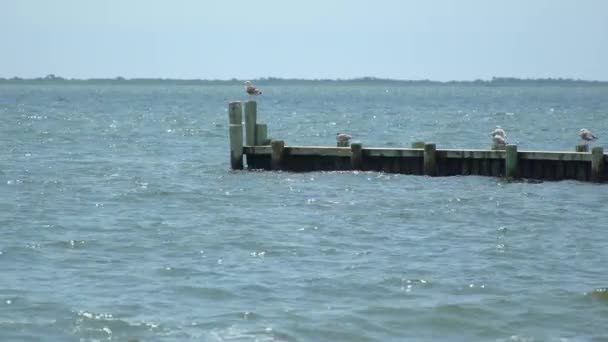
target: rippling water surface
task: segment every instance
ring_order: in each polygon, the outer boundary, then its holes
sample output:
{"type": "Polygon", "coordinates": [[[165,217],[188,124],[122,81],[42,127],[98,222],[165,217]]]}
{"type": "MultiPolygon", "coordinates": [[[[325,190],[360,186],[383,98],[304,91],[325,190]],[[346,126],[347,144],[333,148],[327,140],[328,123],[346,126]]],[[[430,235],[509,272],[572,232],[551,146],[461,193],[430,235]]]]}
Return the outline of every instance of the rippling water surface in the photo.
{"type": "MultiPolygon", "coordinates": [[[[606,268],[608,260],[608,186],[569,181],[528,184],[475,176],[438,178],[358,172],[330,173],[234,172],[228,169],[227,101],[243,98],[241,86],[105,85],[0,85],[0,341],[402,341],[406,340],[505,341],[598,341],[608,337],[608,299],[594,289],[608,287],[606,268]]],[[[490,128],[500,124],[520,149],[573,150],[580,127],[590,128],[604,141],[608,140],[608,87],[519,87],[336,85],[320,83],[306,86],[266,84],[259,106],[258,120],[268,123],[270,135],[294,144],[333,145],[335,132],[345,130],[367,146],[406,146],[417,140],[436,142],[441,147],[488,148],[490,128]]]]}

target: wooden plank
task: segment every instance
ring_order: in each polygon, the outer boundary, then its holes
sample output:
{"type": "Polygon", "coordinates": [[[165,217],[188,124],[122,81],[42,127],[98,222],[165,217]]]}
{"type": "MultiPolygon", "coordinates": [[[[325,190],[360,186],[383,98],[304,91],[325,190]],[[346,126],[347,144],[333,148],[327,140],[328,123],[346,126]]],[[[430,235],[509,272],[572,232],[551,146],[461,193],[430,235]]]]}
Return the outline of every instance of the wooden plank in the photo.
{"type": "Polygon", "coordinates": [[[580,181],[587,181],[588,179],[588,172],[587,172],[590,167],[589,163],[577,162],[576,165],[576,179],[580,181]]]}
{"type": "Polygon", "coordinates": [[[424,169],[423,158],[416,158],[410,157],[412,158],[407,158],[412,160],[411,165],[412,174],[417,175],[423,175],[424,173],[424,169]]]}
{"type": "Polygon", "coordinates": [[[491,159],[483,159],[479,162],[481,162],[481,175],[486,176],[491,176],[491,168],[490,163],[491,159]]]}
{"type": "Polygon", "coordinates": [[[461,159],[461,164],[462,168],[461,171],[461,175],[470,175],[471,173],[471,169],[472,159],[464,158],[461,159]]]}
{"type": "Polygon", "coordinates": [[[399,162],[399,167],[401,175],[402,174],[413,174],[412,167],[413,169],[413,163],[412,158],[396,158],[399,162]]]}
{"type": "Polygon", "coordinates": [[[555,180],[561,180],[566,179],[566,167],[565,162],[555,162],[555,180]]]}
{"type": "Polygon", "coordinates": [[[467,150],[445,149],[437,149],[438,158],[456,158],[479,159],[504,159],[506,151],[482,150],[467,150]]]}
{"type": "Polygon", "coordinates": [[[556,180],[556,173],[557,165],[559,164],[563,164],[563,162],[557,161],[543,161],[543,179],[548,180],[556,180]]]}
{"type": "Polygon", "coordinates": [[[587,153],[571,152],[558,152],[536,151],[520,151],[518,156],[521,161],[521,159],[542,160],[549,160],[572,161],[591,161],[591,154],[587,153]]]}
{"type": "Polygon", "coordinates": [[[565,179],[576,179],[577,171],[576,162],[572,162],[568,161],[570,162],[564,162],[566,171],[565,179]]]}
{"type": "Polygon", "coordinates": [[[533,162],[532,160],[533,166],[533,177],[531,178],[538,179],[543,179],[543,165],[545,161],[546,160],[534,160],[533,162]]]}
{"type": "Polygon", "coordinates": [[[473,175],[480,175],[480,159],[471,159],[471,167],[470,174],[473,175]]]}
{"type": "Polygon", "coordinates": [[[419,149],[403,148],[368,148],[370,147],[364,149],[364,155],[372,157],[423,157],[423,150],[419,149]]]}
{"type": "Polygon", "coordinates": [[[244,154],[261,155],[270,155],[272,154],[272,150],[271,146],[244,146],[243,149],[244,154]]]}
{"type": "MultiPolygon", "coordinates": [[[[518,151],[518,159],[576,161],[591,161],[591,153],[563,152],[530,151],[518,151]]],[[[455,158],[478,159],[504,159],[506,156],[506,151],[476,150],[454,150],[440,149],[436,151],[438,158],[455,158]]],[[[298,155],[344,156],[350,156],[350,148],[325,146],[286,146],[285,148],[291,150],[293,154],[298,155]]],[[[376,157],[423,157],[424,152],[420,149],[402,148],[371,148],[369,147],[362,150],[363,156],[376,157]]],[[[250,153],[258,153],[267,154],[266,149],[252,149],[250,153]]],[[[608,156],[604,155],[604,159],[608,164],[608,156]]],[[[246,146],[254,146],[248,144],[246,146]]]]}
{"type": "Polygon", "coordinates": [[[394,173],[401,173],[400,160],[402,158],[391,158],[391,172],[394,173]]]}
{"type": "Polygon", "coordinates": [[[314,147],[305,146],[286,146],[285,148],[287,153],[291,155],[299,155],[322,156],[350,157],[351,153],[351,149],[348,147],[322,147],[318,146],[314,147]]]}
{"type": "Polygon", "coordinates": [[[490,159],[491,167],[491,176],[495,177],[499,177],[504,174],[502,171],[501,163],[502,161],[498,159],[492,159],[491,161],[490,159]]]}

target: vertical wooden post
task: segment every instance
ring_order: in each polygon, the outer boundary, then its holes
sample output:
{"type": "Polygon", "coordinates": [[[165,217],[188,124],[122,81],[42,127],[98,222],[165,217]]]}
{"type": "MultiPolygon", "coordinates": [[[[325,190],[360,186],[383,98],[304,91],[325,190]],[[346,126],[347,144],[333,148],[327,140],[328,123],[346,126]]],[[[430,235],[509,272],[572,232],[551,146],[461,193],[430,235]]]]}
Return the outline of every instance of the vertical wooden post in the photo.
{"type": "Polygon", "coordinates": [[[352,144],[351,145],[351,169],[354,170],[362,170],[363,163],[362,162],[362,144],[360,143],[354,143],[352,144]]]}
{"type": "Polygon", "coordinates": [[[267,125],[265,124],[256,124],[256,129],[255,138],[256,140],[255,145],[257,146],[262,145],[266,145],[268,144],[267,137],[267,125]]]}
{"type": "Polygon", "coordinates": [[[516,178],[519,176],[518,157],[517,145],[510,144],[506,145],[505,168],[505,176],[510,179],[516,178]]]}
{"type": "Polygon", "coordinates": [[[283,165],[284,147],[285,145],[283,140],[272,140],[271,143],[272,154],[271,157],[271,166],[273,170],[279,170],[281,169],[283,165]]]}
{"type": "Polygon", "coordinates": [[[592,147],[591,178],[591,182],[602,182],[603,178],[604,166],[604,154],[603,147],[592,147]]]}
{"type": "Polygon", "coordinates": [[[436,150],[436,144],[424,144],[424,174],[430,176],[437,176],[436,150]]]}
{"type": "Polygon", "coordinates": [[[412,143],[411,147],[414,148],[419,148],[423,149],[425,145],[425,143],[423,142],[415,142],[413,143],[412,143]]]}
{"type": "Polygon", "coordinates": [[[589,146],[585,144],[581,144],[583,145],[576,145],[576,152],[589,152],[589,146]]]}
{"type": "Polygon", "coordinates": [[[242,107],[240,102],[231,102],[229,105],[229,126],[231,165],[231,169],[243,169],[243,139],[242,116],[242,107]]]}
{"type": "Polygon", "coordinates": [[[256,144],[256,133],[257,111],[257,105],[256,101],[247,101],[245,105],[245,125],[246,145],[253,146],[256,144]]]}

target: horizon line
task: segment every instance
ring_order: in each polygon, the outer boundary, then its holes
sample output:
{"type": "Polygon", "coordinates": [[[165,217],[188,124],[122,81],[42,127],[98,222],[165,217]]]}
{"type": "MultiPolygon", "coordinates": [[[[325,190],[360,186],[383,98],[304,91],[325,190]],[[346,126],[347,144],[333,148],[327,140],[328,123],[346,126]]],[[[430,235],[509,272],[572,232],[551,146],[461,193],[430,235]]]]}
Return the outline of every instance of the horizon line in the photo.
{"type": "Polygon", "coordinates": [[[403,83],[430,83],[439,84],[462,83],[508,83],[512,82],[541,83],[591,83],[595,84],[602,83],[608,83],[608,80],[598,80],[567,78],[560,77],[532,78],[506,77],[493,76],[492,78],[488,79],[458,80],[449,80],[445,81],[426,79],[407,79],[385,78],[370,76],[347,78],[300,78],[276,77],[238,78],[234,77],[221,79],[185,78],[140,77],[128,78],[121,76],[93,78],[66,78],[53,74],[49,74],[43,77],[24,78],[24,77],[15,76],[8,78],[4,77],[0,77],[0,82],[42,81],[77,82],[95,81],[112,82],[188,82],[210,82],[225,83],[249,81],[262,82],[276,81],[279,82],[335,82],[339,83],[358,82],[380,82],[403,83]]]}

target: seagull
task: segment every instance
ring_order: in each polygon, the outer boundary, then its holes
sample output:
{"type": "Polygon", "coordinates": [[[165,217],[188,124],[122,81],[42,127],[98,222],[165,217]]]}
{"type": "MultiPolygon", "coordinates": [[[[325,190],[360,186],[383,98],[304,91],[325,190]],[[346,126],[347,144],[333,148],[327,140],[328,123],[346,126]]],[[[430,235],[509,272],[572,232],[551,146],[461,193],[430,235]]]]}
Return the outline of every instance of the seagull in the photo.
{"type": "Polygon", "coordinates": [[[579,136],[580,136],[582,140],[587,141],[585,142],[592,141],[598,139],[590,130],[584,128],[579,131],[579,136]]]}
{"type": "Polygon", "coordinates": [[[347,134],[338,132],[336,135],[336,138],[337,142],[348,143],[348,142],[352,137],[352,136],[347,134]]]}
{"type": "Polygon", "coordinates": [[[250,81],[245,81],[244,84],[246,93],[249,95],[250,100],[252,100],[255,96],[263,94],[262,93],[262,91],[254,86],[250,81]]]}
{"type": "Polygon", "coordinates": [[[493,134],[492,140],[495,145],[505,145],[506,143],[506,138],[498,134],[494,135],[493,134]]]}
{"type": "Polygon", "coordinates": [[[491,132],[491,134],[493,137],[497,135],[502,137],[505,138],[506,138],[506,134],[504,130],[499,126],[495,126],[497,127],[491,132]]]}

